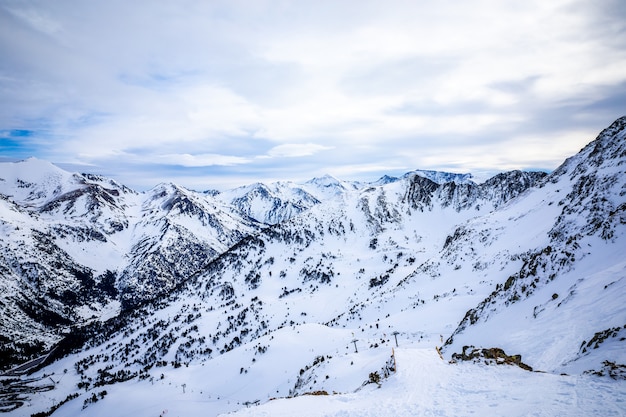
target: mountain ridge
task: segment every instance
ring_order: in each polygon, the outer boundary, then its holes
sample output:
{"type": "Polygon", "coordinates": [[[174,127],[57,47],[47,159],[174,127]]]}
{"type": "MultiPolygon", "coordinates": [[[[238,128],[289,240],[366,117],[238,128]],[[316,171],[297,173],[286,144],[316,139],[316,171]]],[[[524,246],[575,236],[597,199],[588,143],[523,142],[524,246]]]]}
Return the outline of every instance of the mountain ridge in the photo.
{"type": "MultiPolygon", "coordinates": [[[[410,349],[441,346],[443,358],[450,359],[470,345],[481,349],[500,348],[523,357],[524,363],[555,376],[567,372],[585,378],[597,375],[620,379],[619,368],[626,363],[624,344],[626,268],[622,255],[626,237],[626,151],[626,118],[620,118],[551,174],[514,172],[500,174],[478,185],[472,181],[439,183],[414,173],[380,184],[346,186],[330,177],[317,182],[327,197],[298,214],[276,223],[254,222],[214,193],[204,194],[165,186],[151,190],[145,200],[134,194],[109,195],[116,206],[102,196],[102,207],[132,206],[134,219],[119,231],[112,229],[90,238],[87,232],[72,231],[71,237],[101,248],[109,241],[131,248],[129,236],[149,250],[134,253],[156,253],[171,268],[173,280],[155,285],[167,288],[162,292],[137,286],[139,303],[129,303],[121,310],[99,307],[109,320],[92,319],[84,326],[70,327],[51,363],[36,375],[54,372],[65,375],[61,384],[48,394],[57,404],[71,394],[80,397],[60,407],[55,415],[76,415],[82,405],[97,414],[111,413],[115,404],[124,403],[122,390],[137,390],[148,405],[140,415],[153,415],[166,399],[173,410],[184,387],[199,403],[210,402],[212,415],[232,411],[254,402],[315,392],[352,392],[374,373],[391,377],[389,352],[397,343],[410,349]],[[233,242],[215,250],[197,249],[183,231],[206,229],[200,243],[209,244],[209,232],[220,227],[233,231],[233,242]],[[106,385],[111,394],[96,403],[87,401],[106,385]],[[225,214],[212,229],[208,213],[225,214]],[[186,256],[170,259],[172,247],[186,256]],[[183,269],[197,261],[194,271],[183,269]]],[[[1,271],[27,262],[7,262],[6,255],[20,253],[16,235],[37,254],[64,243],[47,232],[35,240],[28,226],[43,214],[20,207],[7,197],[0,199],[1,227],[13,238],[2,240],[1,271]]],[[[82,270],[84,280],[101,286],[108,306],[120,300],[104,290],[125,290],[109,283],[118,281],[100,267],[101,277],[82,270]]],[[[60,225],[69,226],[63,203],[52,211],[60,225]]],[[[46,410],[50,402],[33,395],[34,411],[46,410]]],[[[80,281],[76,275],[68,274],[67,281],[80,281]]],[[[94,217],[105,224],[108,216],[94,217]]]]}
{"type": "MultiPolygon", "coordinates": [[[[23,307],[23,312],[15,312],[24,325],[28,323],[39,331],[26,333],[43,335],[44,345],[48,347],[63,333],[44,325],[44,332],[36,322],[41,319],[48,323],[79,323],[83,320],[74,311],[82,311],[81,316],[92,317],[110,313],[111,309],[127,309],[164,294],[183,283],[188,277],[199,273],[221,254],[247,236],[256,234],[269,225],[284,223],[315,206],[335,199],[339,211],[349,193],[357,193],[366,188],[363,184],[342,182],[329,175],[309,181],[301,185],[285,182],[267,185],[259,183],[222,193],[198,193],[173,184],[160,184],[141,194],[102,176],[68,173],[48,162],[32,158],[23,162],[0,164],[0,192],[9,209],[25,214],[20,226],[32,232],[24,241],[38,260],[36,269],[10,255],[5,262],[24,266],[7,268],[13,290],[7,294],[25,292],[18,304],[12,296],[7,296],[6,304],[27,305],[30,298],[39,307],[36,311],[23,307]],[[25,286],[19,282],[44,282],[30,277],[45,273],[47,285],[25,286]],[[107,289],[97,299],[84,295],[92,291],[90,287],[107,289]],[[77,305],[78,300],[83,300],[84,305],[77,305]]],[[[374,201],[365,204],[369,197],[361,198],[362,209],[368,213],[370,203],[373,211],[366,220],[374,228],[381,228],[381,222],[393,222],[374,201]]],[[[9,239],[2,244],[9,253],[21,253],[9,239]]],[[[429,174],[443,178],[456,178],[455,174],[437,174],[429,170],[429,174]]],[[[403,178],[423,178],[418,170],[403,178]]],[[[16,352],[6,357],[28,359],[16,352]]],[[[483,187],[468,183],[457,187],[483,187]]],[[[441,192],[439,198],[444,206],[446,197],[441,192]]],[[[397,221],[401,216],[395,208],[397,221]]],[[[385,200],[379,196],[379,203],[385,200]]]]}

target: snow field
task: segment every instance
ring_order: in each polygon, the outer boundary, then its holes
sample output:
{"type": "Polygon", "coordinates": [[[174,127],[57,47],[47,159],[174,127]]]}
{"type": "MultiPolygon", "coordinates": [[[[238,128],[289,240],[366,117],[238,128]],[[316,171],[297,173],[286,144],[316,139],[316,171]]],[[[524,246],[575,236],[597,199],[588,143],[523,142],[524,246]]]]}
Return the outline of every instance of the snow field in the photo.
{"type": "Polygon", "coordinates": [[[626,384],[583,376],[566,376],[529,372],[513,366],[490,366],[470,363],[450,364],[441,360],[434,349],[397,348],[395,352],[397,361],[397,373],[382,382],[381,388],[371,383],[358,392],[324,396],[302,396],[295,398],[273,400],[259,406],[240,410],[227,415],[233,417],[260,416],[345,417],[456,416],[591,416],[623,416],[626,411],[626,384]]]}
{"type": "MultiPolygon", "coordinates": [[[[369,372],[380,371],[391,356],[391,346],[386,346],[375,349],[366,347],[367,339],[362,338],[358,343],[359,353],[354,353],[353,336],[351,330],[335,329],[313,323],[299,326],[284,328],[203,363],[196,363],[176,369],[170,367],[154,368],[151,372],[153,378],[141,381],[135,379],[125,382],[93,389],[79,398],[60,407],[54,415],[63,416],[89,415],[95,417],[108,417],[114,409],[115,415],[121,417],[147,417],[159,415],[166,409],[169,416],[213,416],[238,409],[254,403],[265,403],[271,399],[323,389],[338,392],[352,392],[368,380],[369,372]],[[107,391],[106,397],[90,405],[83,411],[84,399],[103,390],[107,391]],[[299,376],[312,378],[294,393],[299,376]]],[[[61,367],[68,365],[64,359],[48,368],[65,379],[63,386],[71,389],[78,381],[72,370],[65,375],[61,367]]],[[[36,399],[47,404],[57,403],[67,395],[61,387],[36,399]]]]}

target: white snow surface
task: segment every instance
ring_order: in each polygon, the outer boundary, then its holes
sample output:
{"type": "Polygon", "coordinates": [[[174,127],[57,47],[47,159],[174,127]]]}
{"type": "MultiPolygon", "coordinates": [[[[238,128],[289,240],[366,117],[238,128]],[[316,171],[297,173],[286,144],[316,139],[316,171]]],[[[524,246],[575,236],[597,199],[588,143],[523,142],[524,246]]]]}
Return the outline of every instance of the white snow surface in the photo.
{"type": "Polygon", "coordinates": [[[74,175],[59,168],[49,162],[33,158],[22,161],[13,163],[0,163],[0,193],[11,197],[14,201],[22,203],[26,205],[36,206],[46,202],[54,197],[62,194],[74,188],[78,185],[79,181],[74,175]]]}
{"type": "MultiPolygon", "coordinates": [[[[120,417],[177,416],[311,416],[374,417],[427,416],[623,416],[626,412],[626,384],[585,375],[563,375],[525,371],[517,367],[463,363],[451,364],[439,357],[432,339],[418,343],[401,341],[397,348],[393,340],[377,349],[362,349],[356,354],[351,347],[342,345],[351,338],[345,332],[309,325],[274,334],[276,342],[270,345],[263,361],[252,363],[254,348],[249,345],[204,364],[180,369],[165,369],[162,376],[150,381],[132,381],[105,387],[107,393],[104,399],[83,408],[83,400],[91,395],[85,394],[59,408],[53,415],[61,417],[83,415],[107,417],[113,414],[120,417]],[[284,388],[298,378],[292,371],[311,363],[311,358],[321,354],[332,356],[317,367],[316,378],[331,380],[327,395],[312,395],[316,391],[304,392],[296,397],[286,398],[284,388]],[[380,372],[381,365],[392,357],[392,348],[395,357],[396,371],[380,381],[380,386],[369,382],[369,372],[380,372]],[[241,367],[247,370],[240,375],[241,367]]],[[[64,363],[59,363],[51,379],[67,380],[72,376],[61,372],[64,363]]],[[[28,415],[30,407],[24,407],[19,415],[28,415]]]]}
{"type": "Polygon", "coordinates": [[[626,384],[618,384],[586,377],[557,375],[527,372],[515,367],[466,364],[449,364],[441,360],[434,349],[414,348],[395,348],[397,372],[393,374],[378,387],[373,383],[356,392],[324,396],[302,396],[290,399],[279,399],[265,403],[261,406],[243,409],[228,416],[298,416],[307,417],[328,416],[346,417],[453,416],[622,416],[626,411],[626,384]]]}

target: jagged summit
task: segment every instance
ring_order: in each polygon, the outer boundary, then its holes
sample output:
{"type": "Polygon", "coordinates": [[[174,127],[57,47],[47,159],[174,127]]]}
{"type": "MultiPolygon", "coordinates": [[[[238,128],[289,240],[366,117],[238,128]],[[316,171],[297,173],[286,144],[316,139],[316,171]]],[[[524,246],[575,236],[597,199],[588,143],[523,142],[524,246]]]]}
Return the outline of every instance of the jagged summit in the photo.
{"type": "Polygon", "coordinates": [[[371,184],[374,185],[384,185],[395,182],[399,180],[399,178],[387,175],[385,175],[376,181],[371,184]]]}
{"type": "Polygon", "coordinates": [[[265,224],[275,224],[283,222],[307,210],[313,206],[321,202],[301,187],[291,182],[277,182],[269,184],[256,183],[220,193],[217,197],[222,201],[233,206],[241,213],[265,224]]]}
{"type": "Polygon", "coordinates": [[[465,184],[473,182],[473,175],[469,173],[461,174],[451,173],[438,171],[428,170],[414,170],[404,175],[404,177],[410,176],[415,174],[428,179],[438,184],[443,184],[451,182],[458,184],[465,184]]]}
{"type": "Polygon", "coordinates": [[[580,152],[569,158],[553,172],[551,176],[554,181],[561,176],[569,172],[571,176],[583,173],[588,170],[597,168],[604,164],[608,160],[608,165],[613,164],[619,166],[623,164],[626,157],[626,116],[618,119],[600,133],[597,138],[584,147],[580,152]]]}
{"type": "Polygon", "coordinates": [[[325,200],[343,195],[348,191],[355,188],[354,185],[341,181],[334,177],[328,174],[309,180],[302,185],[303,189],[319,200],[325,200]]]}

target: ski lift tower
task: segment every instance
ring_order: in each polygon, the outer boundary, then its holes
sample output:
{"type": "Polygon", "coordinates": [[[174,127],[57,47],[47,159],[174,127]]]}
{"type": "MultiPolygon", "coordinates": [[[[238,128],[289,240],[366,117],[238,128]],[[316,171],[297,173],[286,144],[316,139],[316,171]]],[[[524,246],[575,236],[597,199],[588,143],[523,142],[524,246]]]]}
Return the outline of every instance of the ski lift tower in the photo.
{"type": "Polygon", "coordinates": [[[396,347],[398,347],[397,335],[400,333],[397,331],[395,331],[391,334],[393,334],[395,339],[396,347]]]}
{"type": "Polygon", "coordinates": [[[350,342],[354,343],[355,349],[355,353],[358,353],[358,351],[356,343],[359,340],[355,338],[356,339],[354,339],[350,342]]]}

